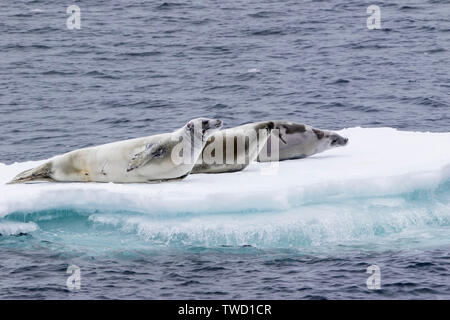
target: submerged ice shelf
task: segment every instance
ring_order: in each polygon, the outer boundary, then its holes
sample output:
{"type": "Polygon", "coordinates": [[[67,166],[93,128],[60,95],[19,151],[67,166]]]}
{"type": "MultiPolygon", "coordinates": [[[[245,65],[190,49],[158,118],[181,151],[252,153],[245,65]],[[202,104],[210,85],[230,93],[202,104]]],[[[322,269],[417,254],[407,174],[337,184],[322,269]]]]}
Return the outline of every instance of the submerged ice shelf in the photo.
{"type": "MultiPolygon", "coordinates": [[[[225,174],[205,174],[191,175],[181,181],[153,184],[45,183],[6,185],[9,180],[19,172],[40,164],[42,161],[0,165],[0,233],[9,234],[38,231],[44,229],[65,230],[57,241],[80,241],[80,232],[88,232],[84,228],[108,228],[134,235],[147,241],[207,246],[248,244],[260,246],[288,247],[333,242],[392,234],[413,238],[440,235],[445,241],[450,223],[450,133],[424,133],[399,131],[389,128],[349,128],[339,132],[350,139],[348,146],[331,150],[305,159],[279,162],[277,169],[269,164],[253,163],[244,171],[225,174]],[[82,217],[84,222],[78,224],[72,220],[73,216],[82,217]],[[51,220],[64,221],[55,227],[51,220]],[[425,229],[408,233],[417,227],[425,229]],[[407,196],[418,192],[426,195],[407,196]]],[[[97,231],[92,233],[99,243],[106,243],[97,231]]],[[[86,237],[83,241],[91,244],[96,241],[86,237]]],[[[117,237],[119,245],[124,239],[117,237]]],[[[108,246],[113,242],[108,238],[108,246]]]]}

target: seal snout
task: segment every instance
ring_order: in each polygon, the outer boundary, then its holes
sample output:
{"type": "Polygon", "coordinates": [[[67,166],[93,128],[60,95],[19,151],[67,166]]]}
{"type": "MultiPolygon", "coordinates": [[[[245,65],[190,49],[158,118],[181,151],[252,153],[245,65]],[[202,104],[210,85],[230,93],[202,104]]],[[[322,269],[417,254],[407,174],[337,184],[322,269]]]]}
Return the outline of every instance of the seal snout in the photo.
{"type": "Polygon", "coordinates": [[[345,146],[348,142],[349,139],[345,137],[338,136],[338,141],[337,139],[336,145],[343,146],[345,146]]]}
{"type": "Polygon", "coordinates": [[[345,137],[343,137],[337,134],[331,134],[329,140],[330,138],[330,145],[333,147],[344,146],[348,144],[349,139],[345,137]]]}
{"type": "Polygon", "coordinates": [[[213,129],[219,129],[221,128],[223,123],[221,120],[217,119],[213,119],[209,120],[204,120],[202,123],[203,131],[205,132],[206,130],[213,129]]]}
{"type": "Polygon", "coordinates": [[[347,138],[343,138],[343,143],[341,144],[345,146],[348,142],[350,140],[347,138]]]}
{"type": "Polygon", "coordinates": [[[343,146],[347,145],[349,139],[345,137],[337,136],[335,137],[334,137],[331,143],[332,145],[339,146],[343,146]]]}

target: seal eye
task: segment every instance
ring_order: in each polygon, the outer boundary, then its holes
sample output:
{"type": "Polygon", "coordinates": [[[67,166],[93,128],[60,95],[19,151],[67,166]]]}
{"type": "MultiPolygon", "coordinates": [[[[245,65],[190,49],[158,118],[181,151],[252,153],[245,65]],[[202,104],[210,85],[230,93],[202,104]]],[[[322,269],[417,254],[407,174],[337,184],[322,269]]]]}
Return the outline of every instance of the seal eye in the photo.
{"type": "Polygon", "coordinates": [[[210,124],[208,120],[204,120],[203,119],[202,124],[203,133],[205,133],[206,130],[210,129],[210,124]]]}
{"type": "Polygon", "coordinates": [[[187,129],[192,132],[194,131],[194,124],[191,122],[189,122],[186,126],[187,129]]]}

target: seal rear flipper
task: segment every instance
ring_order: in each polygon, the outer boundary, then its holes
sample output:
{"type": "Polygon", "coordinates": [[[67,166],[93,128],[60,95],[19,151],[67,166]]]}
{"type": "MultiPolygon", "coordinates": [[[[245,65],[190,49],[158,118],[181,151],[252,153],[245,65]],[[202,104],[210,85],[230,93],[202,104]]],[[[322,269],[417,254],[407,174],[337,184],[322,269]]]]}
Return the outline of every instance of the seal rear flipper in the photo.
{"type": "Polygon", "coordinates": [[[51,163],[46,163],[42,165],[32,169],[27,170],[19,174],[11,181],[8,184],[24,183],[34,181],[55,181],[51,176],[51,163]]]}
{"type": "Polygon", "coordinates": [[[165,155],[166,151],[165,150],[161,145],[157,143],[152,143],[154,144],[148,144],[146,145],[144,150],[134,155],[128,165],[127,172],[129,172],[133,170],[141,167],[145,165],[153,159],[157,158],[161,158],[165,155]]]}

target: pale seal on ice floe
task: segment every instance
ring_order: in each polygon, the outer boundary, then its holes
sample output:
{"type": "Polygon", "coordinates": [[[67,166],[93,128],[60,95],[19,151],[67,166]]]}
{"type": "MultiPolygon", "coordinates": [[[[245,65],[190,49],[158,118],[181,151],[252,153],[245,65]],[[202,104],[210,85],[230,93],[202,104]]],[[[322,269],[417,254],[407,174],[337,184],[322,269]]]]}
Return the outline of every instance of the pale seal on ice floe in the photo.
{"type": "Polygon", "coordinates": [[[191,173],[216,173],[233,172],[242,170],[249,165],[250,162],[254,161],[265,144],[274,126],[273,121],[263,121],[261,122],[251,123],[231,128],[214,133],[208,140],[197,163],[194,167],[191,173]]]}
{"type": "Polygon", "coordinates": [[[284,121],[274,121],[275,129],[267,141],[266,145],[260,153],[257,160],[260,162],[277,161],[267,155],[271,153],[274,144],[278,150],[278,160],[280,161],[284,160],[304,158],[327,150],[335,147],[344,146],[348,143],[348,138],[343,137],[332,131],[316,129],[308,125],[284,121]],[[275,144],[273,139],[277,139],[275,144]]]}
{"type": "Polygon", "coordinates": [[[152,136],[115,142],[103,145],[76,150],[53,158],[39,167],[25,171],[16,176],[10,183],[20,183],[32,181],[86,182],[102,182],[133,183],[159,181],[183,178],[188,175],[194,166],[209,136],[220,129],[222,125],[222,121],[214,119],[199,118],[190,121],[183,127],[171,133],[158,134],[152,136]]]}

